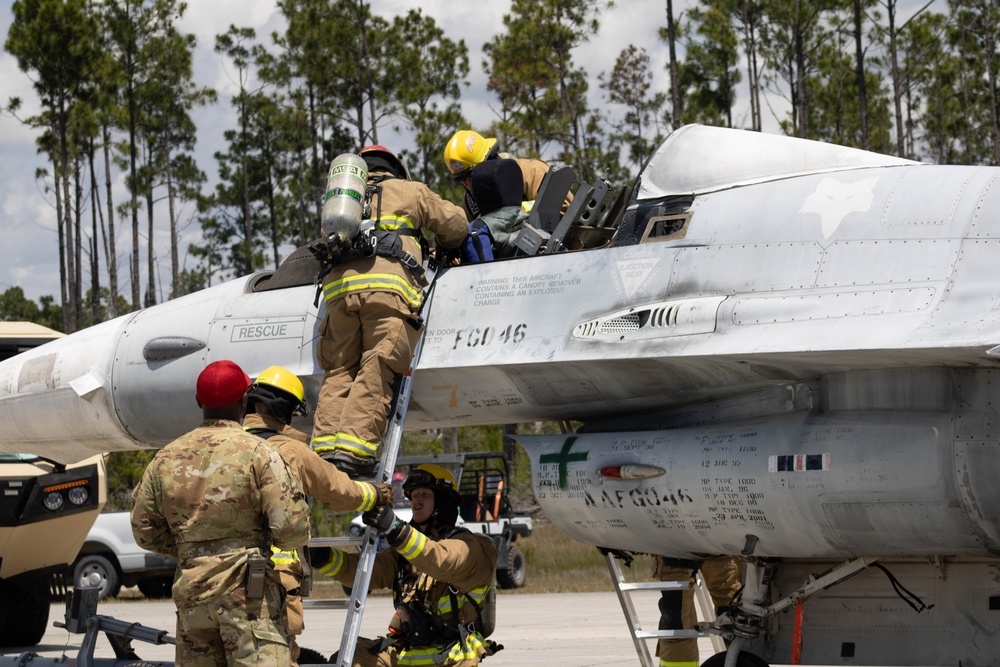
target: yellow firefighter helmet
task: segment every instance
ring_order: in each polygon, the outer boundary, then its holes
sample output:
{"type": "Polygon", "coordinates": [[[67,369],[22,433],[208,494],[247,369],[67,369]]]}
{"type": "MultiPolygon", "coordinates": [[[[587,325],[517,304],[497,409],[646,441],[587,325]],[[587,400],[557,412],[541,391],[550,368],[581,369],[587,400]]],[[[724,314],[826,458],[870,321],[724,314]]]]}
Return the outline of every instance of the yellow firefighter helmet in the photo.
{"type": "Polygon", "coordinates": [[[497,138],[486,138],[471,130],[460,130],[453,135],[446,145],[444,151],[444,161],[454,180],[459,180],[468,176],[474,166],[491,156],[497,149],[497,138]]]}

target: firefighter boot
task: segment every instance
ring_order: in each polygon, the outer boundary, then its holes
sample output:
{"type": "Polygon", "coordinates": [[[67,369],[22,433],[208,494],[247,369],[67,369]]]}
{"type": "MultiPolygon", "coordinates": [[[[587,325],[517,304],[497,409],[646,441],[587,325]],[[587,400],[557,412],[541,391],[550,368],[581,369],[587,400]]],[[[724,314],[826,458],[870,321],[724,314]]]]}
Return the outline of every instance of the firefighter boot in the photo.
{"type": "Polygon", "coordinates": [[[353,479],[374,477],[378,461],[375,457],[362,456],[340,449],[321,453],[322,458],[333,465],[353,479]]]}

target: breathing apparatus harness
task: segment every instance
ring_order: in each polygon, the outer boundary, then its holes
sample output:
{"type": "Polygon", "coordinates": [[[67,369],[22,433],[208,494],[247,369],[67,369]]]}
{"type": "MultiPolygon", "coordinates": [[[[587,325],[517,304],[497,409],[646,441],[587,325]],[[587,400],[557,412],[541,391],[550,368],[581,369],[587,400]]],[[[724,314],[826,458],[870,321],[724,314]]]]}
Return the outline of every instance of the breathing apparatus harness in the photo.
{"type": "MultiPolygon", "coordinates": [[[[464,596],[476,611],[476,620],[465,624],[458,621],[447,623],[431,610],[434,605],[426,600],[431,588],[429,575],[415,572],[411,564],[397,553],[397,572],[393,584],[393,602],[400,621],[401,634],[385,638],[378,650],[380,652],[393,643],[401,640],[410,646],[437,646],[450,644],[459,641],[464,645],[469,634],[477,632],[485,638],[493,632],[493,623],[486,622],[483,607],[468,595],[464,596]],[[415,592],[407,601],[403,597],[403,589],[412,584],[415,592]]],[[[448,589],[452,611],[458,618],[460,609],[458,597],[461,593],[453,586],[449,584],[448,589]]],[[[441,537],[446,539],[460,533],[472,533],[463,527],[454,527],[441,537]]],[[[504,647],[495,642],[487,641],[494,653],[504,647]]]]}
{"type": "Polygon", "coordinates": [[[342,239],[335,234],[326,241],[319,241],[307,247],[321,265],[315,280],[316,288],[314,306],[318,307],[320,296],[322,292],[322,280],[335,266],[358,259],[368,258],[376,255],[396,259],[404,265],[419,279],[424,273],[424,268],[415,256],[403,249],[401,236],[410,236],[418,241],[425,256],[427,255],[426,241],[419,230],[409,228],[388,230],[377,229],[381,216],[382,189],[381,182],[397,177],[386,172],[369,177],[365,190],[362,216],[367,224],[363,223],[358,233],[351,239],[342,239]],[[378,199],[375,215],[372,218],[372,201],[376,194],[378,199]]]}

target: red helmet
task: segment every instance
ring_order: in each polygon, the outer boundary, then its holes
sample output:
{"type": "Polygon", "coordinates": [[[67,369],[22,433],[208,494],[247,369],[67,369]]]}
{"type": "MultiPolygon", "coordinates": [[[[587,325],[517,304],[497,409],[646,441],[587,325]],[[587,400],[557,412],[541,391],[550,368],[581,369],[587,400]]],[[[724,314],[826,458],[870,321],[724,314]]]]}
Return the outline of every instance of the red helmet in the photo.
{"type": "Polygon", "coordinates": [[[380,145],[370,145],[360,150],[359,154],[365,161],[368,166],[369,172],[381,169],[389,171],[399,178],[409,179],[409,174],[405,165],[396,154],[384,146],[380,145]]]}

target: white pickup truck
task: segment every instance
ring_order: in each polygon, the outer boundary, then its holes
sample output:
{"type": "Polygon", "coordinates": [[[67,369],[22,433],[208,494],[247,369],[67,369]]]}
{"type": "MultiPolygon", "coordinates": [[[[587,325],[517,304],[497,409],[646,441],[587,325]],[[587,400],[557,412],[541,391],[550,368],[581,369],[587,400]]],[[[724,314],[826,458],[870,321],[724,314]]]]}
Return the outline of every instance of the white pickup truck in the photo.
{"type": "Polygon", "coordinates": [[[155,598],[169,597],[177,560],[155,554],[138,546],[132,534],[129,511],[100,513],[72,567],[72,581],[74,586],[96,585],[100,588],[99,599],[117,596],[123,586],[137,586],[146,597],[155,598]]]}

